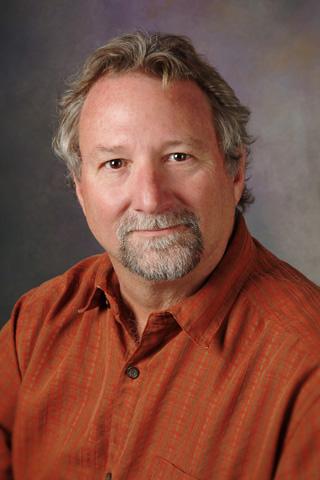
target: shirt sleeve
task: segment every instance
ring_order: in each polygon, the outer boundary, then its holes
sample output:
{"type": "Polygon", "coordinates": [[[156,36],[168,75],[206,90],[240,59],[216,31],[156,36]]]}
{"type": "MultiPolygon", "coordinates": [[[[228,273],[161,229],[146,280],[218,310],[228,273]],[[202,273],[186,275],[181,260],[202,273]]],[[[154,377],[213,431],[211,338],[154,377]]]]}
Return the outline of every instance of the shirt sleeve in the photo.
{"type": "Polygon", "coordinates": [[[15,343],[15,319],[17,316],[17,309],[14,310],[11,320],[2,328],[0,335],[0,480],[8,480],[13,478],[11,459],[11,447],[13,427],[18,393],[21,380],[20,370],[19,368],[15,343]]]}
{"type": "Polygon", "coordinates": [[[287,432],[275,477],[275,480],[315,480],[320,478],[320,372],[318,369],[312,377],[312,379],[298,399],[296,404],[293,409],[292,416],[287,432]]]}

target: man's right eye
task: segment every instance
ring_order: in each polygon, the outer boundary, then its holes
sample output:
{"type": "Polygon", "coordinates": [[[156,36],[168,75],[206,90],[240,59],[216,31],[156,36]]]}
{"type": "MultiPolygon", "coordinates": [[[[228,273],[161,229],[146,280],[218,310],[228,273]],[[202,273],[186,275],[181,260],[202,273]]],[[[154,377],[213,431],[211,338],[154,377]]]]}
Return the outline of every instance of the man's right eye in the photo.
{"type": "Polygon", "coordinates": [[[119,169],[124,166],[124,160],[122,159],[113,159],[105,162],[105,167],[109,169],[119,169]]]}

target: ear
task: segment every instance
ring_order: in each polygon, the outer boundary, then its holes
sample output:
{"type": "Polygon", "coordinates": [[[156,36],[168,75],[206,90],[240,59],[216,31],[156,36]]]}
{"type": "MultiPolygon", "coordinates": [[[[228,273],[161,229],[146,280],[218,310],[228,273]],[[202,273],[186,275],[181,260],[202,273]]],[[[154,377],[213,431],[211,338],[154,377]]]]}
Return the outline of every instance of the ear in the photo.
{"type": "Polygon", "coordinates": [[[238,167],[236,172],[233,177],[233,184],[234,196],[235,206],[237,206],[239,202],[242,195],[244,189],[245,183],[246,164],[247,154],[244,148],[242,146],[240,153],[241,153],[241,157],[238,163],[238,167]]]}
{"type": "Polygon", "coordinates": [[[77,178],[75,177],[77,176],[73,176],[73,180],[75,187],[77,198],[83,211],[84,215],[86,215],[84,198],[83,197],[81,184],[81,180],[77,178]]]}

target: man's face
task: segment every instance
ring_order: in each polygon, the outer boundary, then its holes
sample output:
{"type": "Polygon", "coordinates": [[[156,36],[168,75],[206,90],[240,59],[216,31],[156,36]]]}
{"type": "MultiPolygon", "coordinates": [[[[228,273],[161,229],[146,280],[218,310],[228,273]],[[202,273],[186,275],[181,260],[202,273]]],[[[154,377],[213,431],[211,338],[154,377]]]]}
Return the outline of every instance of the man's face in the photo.
{"type": "Polygon", "coordinates": [[[79,136],[82,161],[81,178],[76,181],[77,194],[92,233],[108,253],[115,269],[129,270],[148,280],[156,281],[177,279],[203,264],[215,266],[222,256],[232,230],[235,207],[241,196],[243,185],[243,168],[235,179],[227,174],[214,130],[212,113],[207,97],[193,81],[175,81],[164,88],[160,79],[136,72],[102,77],[90,90],[81,112],[79,128],[79,136]]]}

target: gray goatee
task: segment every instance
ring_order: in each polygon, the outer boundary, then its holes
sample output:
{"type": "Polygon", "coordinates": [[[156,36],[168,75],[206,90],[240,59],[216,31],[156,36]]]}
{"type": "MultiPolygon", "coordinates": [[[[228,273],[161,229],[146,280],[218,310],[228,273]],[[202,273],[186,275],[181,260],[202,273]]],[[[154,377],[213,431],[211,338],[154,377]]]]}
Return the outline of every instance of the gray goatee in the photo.
{"type": "Polygon", "coordinates": [[[117,230],[117,235],[120,243],[119,254],[119,260],[125,268],[147,280],[154,281],[174,280],[182,277],[188,273],[199,263],[203,250],[203,241],[197,217],[194,213],[187,210],[183,210],[179,212],[170,212],[159,214],[148,215],[140,213],[130,213],[122,219],[117,230]],[[183,229],[155,237],[143,238],[135,237],[134,232],[140,230],[157,230],[172,227],[182,225],[183,229]]]}

